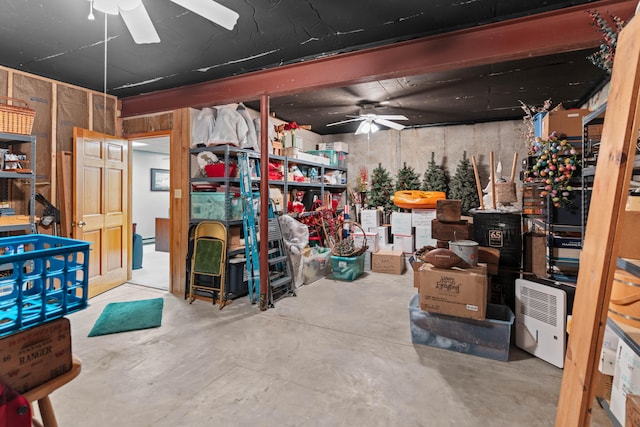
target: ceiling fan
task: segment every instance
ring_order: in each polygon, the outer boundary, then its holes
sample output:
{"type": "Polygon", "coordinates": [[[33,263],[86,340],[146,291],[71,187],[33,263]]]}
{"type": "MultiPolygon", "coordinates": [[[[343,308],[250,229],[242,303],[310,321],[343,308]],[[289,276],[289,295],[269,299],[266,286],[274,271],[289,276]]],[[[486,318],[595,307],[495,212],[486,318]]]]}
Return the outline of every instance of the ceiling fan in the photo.
{"type": "Polygon", "coordinates": [[[381,115],[376,113],[374,104],[363,104],[359,114],[356,116],[346,115],[349,119],[327,124],[327,126],[333,126],[353,122],[361,122],[354,134],[367,134],[376,132],[380,129],[378,125],[380,125],[397,130],[401,130],[405,128],[404,124],[397,123],[392,120],[409,120],[405,115],[381,115]]]}
{"type": "MultiPolygon", "coordinates": [[[[115,15],[121,15],[136,44],[160,43],[160,39],[145,7],[141,0],[89,0],[91,9],[90,20],[93,15],[93,8],[106,14],[115,15]]],[[[212,0],[170,0],[173,2],[229,30],[233,29],[239,17],[238,13],[212,0]]]]}

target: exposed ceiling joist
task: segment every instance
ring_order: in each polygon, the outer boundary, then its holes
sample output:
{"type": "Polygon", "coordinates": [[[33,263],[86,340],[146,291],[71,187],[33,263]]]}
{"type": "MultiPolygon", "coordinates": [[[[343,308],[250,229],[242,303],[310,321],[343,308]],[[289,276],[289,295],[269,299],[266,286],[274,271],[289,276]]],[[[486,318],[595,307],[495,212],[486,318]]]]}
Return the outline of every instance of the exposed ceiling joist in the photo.
{"type": "Polygon", "coordinates": [[[309,61],[188,86],[180,87],[122,99],[122,116],[128,117],[188,107],[200,107],[256,99],[261,95],[279,96],[381,79],[444,71],[572,51],[595,46],[600,43],[601,35],[590,26],[584,24],[587,10],[597,8],[619,16],[632,16],[637,1],[606,0],[516,19],[366,50],[309,61]]]}

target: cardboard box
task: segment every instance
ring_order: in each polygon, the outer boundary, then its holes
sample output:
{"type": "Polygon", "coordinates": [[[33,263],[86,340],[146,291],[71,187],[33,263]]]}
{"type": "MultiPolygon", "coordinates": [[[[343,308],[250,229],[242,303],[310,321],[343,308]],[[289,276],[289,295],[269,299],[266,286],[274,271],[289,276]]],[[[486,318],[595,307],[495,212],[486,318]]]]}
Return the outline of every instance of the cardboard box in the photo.
{"type": "Polygon", "coordinates": [[[277,212],[283,212],[284,210],[284,196],[282,190],[278,187],[270,186],[269,189],[269,198],[274,201],[275,207],[277,212]]]}
{"type": "Polygon", "coordinates": [[[371,271],[372,269],[372,253],[368,251],[364,253],[364,271],[371,271]]]}
{"type": "Polygon", "coordinates": [[[391,216],[391,233],[395,235],[395,234],[406,235],[412,235],[412,213],[397,212],[393,212],[391,216]]]}
{"type": "Polygon", "coordinates": [[[241,242],[241,226],[230,226],[228,229],[227,245],[229,249],[236,248],[243,246],[241,242]]]}
{"type": "Polygon", "coordinates": [[[433,246],[435,247],[437,243],[436,239],[432,238],[430,223],[428,227],[414,227],[415,233],[415,247],[418,249],[422,248],[425,246],[433,246]]]}
{"type": "Polygon", "coordinates": [[[640,246],[636,239],[637,232],[640,228],[640,211],[625,210],[622,215],[622,229],[619,235],[622,236],[618,253],[618,257],[636,259],[640,259],[640,246]]]}
{"type": "Polygon", "coordinates": [[[328,142],[326,143],[319,143],[317,147],[318,147],[318,150],[331,150],[340,151],[346,153],[348,153],[348,144],[345,142],[328,142]]]}
{"type": "Polygon", "coordinates": [[[364,230],[369,230],[376,227],[380,226],[380,212],[376,209],[364,209],[360,211],[360,224],[364,230]]]}
{"type": "Polygon", "coordinates": [[[412,209],[412,227],[426,227],[431,228],[431,221],[436,218],[436,209],[412,209]]]}
{"type": "Polygon", "coordinates": [[[624,425],[627,427],[640,427],[640,395],[631,395],[627,395],[626,404],[626,421],[624,425]]]}
{"type": "Polygon", "coordinates": [[[635,394],[640,394],[640,358],[624,340],[620,338],[617,353],[617,358],[615,364],[615,369],[611,395],[610,408],[612,413],[620,424],[624,423],[626,414],[626,399],[628,395],[635,394]]]}
{"type": "Polygon", "coordinates": [[[594,387],[594,395],[599,398],[604,399],[609,402],[611,398],[611,394],[613,379],[613,375],[607,375],[597,372],[596,375],[596,379],[594,387]]]}
{"type": "Polygon", "coordinates": [[[525,247],[524,254],[524,268],[526,272],[530,272],[538,277],[543,278],[547,278],[547,265],[546,261],[547,239],[547,235],[540,234],[526,233],[524,236],[525,247]]]}
{"type": "Polygon", "coordinates": [[[380,243],[379,246],[380,250],[385,251],[394,251],[394,247],[393,243],[380,243]]]}
{"type": "Polygon", "coordinates": [[[444,269],[436,268],[425,262],[417,273],[419,277],[420,308],[424,311],[478,320],[484,320],[486,315],[487,293],[488,282],[486,265],[480,264],[476,267],[464,270],[460,269],[444,269]]]}
{"type": "Polygon", "coordinates": [[[371,252],[374,253],[378,252],[379,248],[379,238],[377,233],[353,233],[352,235],[354,242],[355,248],[362,248],[366,236],[366,244],[368,247],[367,252],[371,252]]]}
{"type": "Polygon", "coordinates": [[[395,250],[400,251],[406,254],[408,253],[412,253],[415,251],[414,236],[412,235],[404,235],[394,234],[393,238],[394,240],[394,246],[395,250]]]}
{"type": "Polygon", "coordinates": [[[372,270],[373,272],[402,275],[405,268],[405,262],[403,253],[399,251],[383,251],[381,250],[372,255],[372,270]]]}
{"type": "Polygon", "coordinates": [[[389,229],[389,226],[379,226],[377,227],[369,227],[368,230],[369,232],[378,234],[378,240],[379,244],[388,244],[389,242],[389,237],[388,233],[389,229]]]}
{"type": "Polygon", "coordinates": [[[72,369],[72,358],[70,324],[69,320],[65,318],[60,318],[0,339],[0,379],[19,393],[23,393],[36,387],[72,369]]]}
{"type": "Polygon", "coordinates": [[[543,139],[547,139],[551,132],[557,132],[561,135],[572,137],[578,137],[582,138],[583,130],[582,117],[590,113],[589,109],[574,109],[570,110],[553,111],[546,114],[542,120],[542,134],[540,135],[543,139]]]}

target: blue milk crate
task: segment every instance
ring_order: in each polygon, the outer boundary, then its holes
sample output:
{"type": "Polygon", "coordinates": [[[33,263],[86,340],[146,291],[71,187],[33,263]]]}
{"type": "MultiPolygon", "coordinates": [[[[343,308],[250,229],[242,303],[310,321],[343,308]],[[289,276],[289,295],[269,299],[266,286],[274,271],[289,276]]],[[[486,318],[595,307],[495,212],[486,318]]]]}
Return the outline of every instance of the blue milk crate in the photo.
{"type": "Polygon", "coordinates": [[[5,335],[55,319],[87,307],[88,291],[89,242],[40,234],[31,234],[0,238],[0,250],[4,251],[0,258],[0,336],[5,335]]]}

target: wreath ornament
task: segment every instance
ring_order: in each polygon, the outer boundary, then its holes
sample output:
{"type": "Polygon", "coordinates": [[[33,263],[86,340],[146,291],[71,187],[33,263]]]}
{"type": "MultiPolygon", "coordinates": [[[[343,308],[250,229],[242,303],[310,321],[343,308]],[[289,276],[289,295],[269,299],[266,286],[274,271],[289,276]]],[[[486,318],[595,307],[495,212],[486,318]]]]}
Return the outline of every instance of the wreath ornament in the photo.
{"type": "Polygon", "coordinates": [[[531,182],[540,182],[545,188],[540,192],[540,196],[545,198],[549,196],[554,206],[558,208],[571,202],[568,197],[573,189],[571,182],[573,176],[578,167],[578,162],[576,149],[565,139],[559,138],[557,133],[553,132],[547,141],[537,137],[532,149],[537,156],[536,162],[532,165],[526,181],[531,182]]]}

